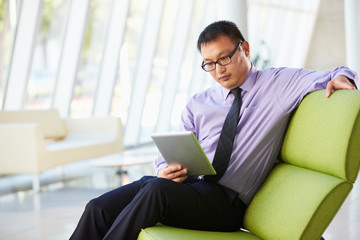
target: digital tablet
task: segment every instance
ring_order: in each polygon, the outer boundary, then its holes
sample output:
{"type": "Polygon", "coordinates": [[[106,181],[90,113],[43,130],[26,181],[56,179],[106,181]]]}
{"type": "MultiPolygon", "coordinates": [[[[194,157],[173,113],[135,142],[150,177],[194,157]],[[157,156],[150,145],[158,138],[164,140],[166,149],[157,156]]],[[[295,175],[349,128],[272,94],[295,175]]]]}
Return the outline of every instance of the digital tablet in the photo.
{"type": "Polygon", "coordinates": [[[199,175],[215,175],[216,172],[203,150],[195,136],[191,131],[184,132],[157,133],[150,134],[160,152],[163,157],[168,164],[175,163],[181,164],[183,167],[188,169],[188,174],[186,174],[190,176],[199,175]]]}

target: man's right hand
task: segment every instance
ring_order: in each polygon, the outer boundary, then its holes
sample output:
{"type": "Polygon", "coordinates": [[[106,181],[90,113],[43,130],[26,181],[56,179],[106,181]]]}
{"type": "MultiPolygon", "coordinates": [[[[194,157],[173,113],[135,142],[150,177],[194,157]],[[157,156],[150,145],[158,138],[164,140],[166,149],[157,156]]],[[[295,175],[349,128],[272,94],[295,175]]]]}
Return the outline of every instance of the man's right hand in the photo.
{"type": "Polygon", "coordinates": [[[171,180],[175,182],[181,183],[187,179],[186,173],[187,175],[187,169],[182,167],[180,164],[171,164],[163,168],[158,171],[157,177],[161,178],[165,178],[171,180]]]}

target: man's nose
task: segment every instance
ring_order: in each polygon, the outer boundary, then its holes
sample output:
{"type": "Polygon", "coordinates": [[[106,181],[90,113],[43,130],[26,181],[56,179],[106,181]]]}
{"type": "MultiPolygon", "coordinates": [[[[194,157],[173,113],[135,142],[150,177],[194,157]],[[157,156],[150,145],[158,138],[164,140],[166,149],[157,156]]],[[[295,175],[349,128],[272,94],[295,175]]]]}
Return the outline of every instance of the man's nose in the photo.
{"type": "Polygon", "coordinates": [[[226,68],[224,67],[226,66],[221,66],[221,65],[217,63],[216,65],[216,69],[217,73],[221,73],[220,74],[224,72],[226,68]]]}

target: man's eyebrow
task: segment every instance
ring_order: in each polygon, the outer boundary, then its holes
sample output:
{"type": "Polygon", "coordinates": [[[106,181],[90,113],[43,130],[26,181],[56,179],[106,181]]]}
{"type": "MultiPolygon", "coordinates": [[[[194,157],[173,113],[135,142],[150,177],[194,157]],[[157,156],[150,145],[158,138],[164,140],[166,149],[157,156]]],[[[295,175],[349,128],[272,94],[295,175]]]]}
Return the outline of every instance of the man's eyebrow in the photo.
{"type": "Polygon", "coordinates": [[[217,55],[218,56],[216,60],[208,59],[209,58],[204,58],[203,61],[217,61],[217,60],[230,54],[229,52],[229,54],[225,54],[225,52],[229,51],[228,50],[224,50],[217,55]]]}
{"type": "Polygon", "coordinates": [[[202,60],[204,61],[214,61],[211,59],[206,58],[204,59],[202,60]]]}

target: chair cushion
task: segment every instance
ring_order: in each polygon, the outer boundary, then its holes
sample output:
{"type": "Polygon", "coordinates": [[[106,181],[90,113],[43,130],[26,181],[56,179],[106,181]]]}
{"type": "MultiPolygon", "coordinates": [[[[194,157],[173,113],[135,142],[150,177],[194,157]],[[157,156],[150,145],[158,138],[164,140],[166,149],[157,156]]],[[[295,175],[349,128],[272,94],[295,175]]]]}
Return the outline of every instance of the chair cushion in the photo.
{"type": "Polygon", "coordinates": [[[295,112],[289,125],[284,141],[281,153],[281,157],[284,162],[329,174],[354,182],[358,174],[360,165],[360,91],[339,90],[335,91],[330,98],[325,98],[325,90],[319,90],[306,96],[295,112]]]}
{"type": "Polygon", "coordinates": [[[244,220],[245,228],[257,236],[263,239],[275,239],[279,240],[298,239],[319,239],[339,209],[352,187],[352,183],[336,177],[307,169],[283,163],[275,167],[253,199],[246,212],[244,220]]]}
{"type": "Polygon", "coordinates": [[[217,232],[203,231],[184,229],[167,226],[161,225],[155,225],[157,226],[146,228],[147,229],[142,229],[138,237],[138,240],[175,240],[179,239],[184,240],[188,239],[195,240],[218,240],[222,239],[231,240],[261,240],[261,239],[247,232],[240,231],[234,232],[217,232]]]}

